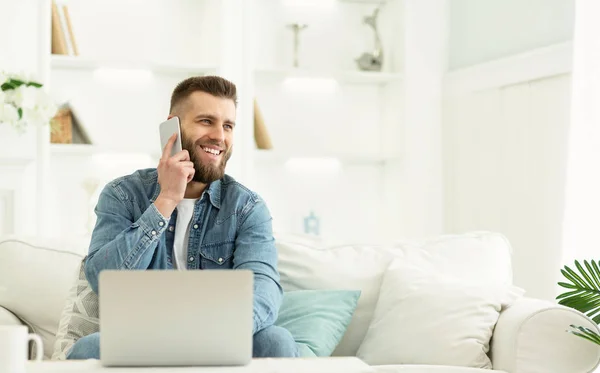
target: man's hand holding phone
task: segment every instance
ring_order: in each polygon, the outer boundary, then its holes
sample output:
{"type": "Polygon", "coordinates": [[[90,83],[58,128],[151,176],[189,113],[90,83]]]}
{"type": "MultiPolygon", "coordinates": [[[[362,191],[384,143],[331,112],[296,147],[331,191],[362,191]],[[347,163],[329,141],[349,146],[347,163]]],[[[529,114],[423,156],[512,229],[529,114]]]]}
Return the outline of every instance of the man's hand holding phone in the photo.
{"type": "Polygon", "coordinates": [[[171,152],[178,135],[175,132],[169,139],[163,150],[162,156],[157,167],[158,173],[158,182],[161,188],[160,194],[154,203],[163,216],[168,217],[172,214],[175,208],[184,197],[187,185],[192,179],[195,172],[194,165],[190,158],[188,151],[184,149],[170,157],[171,152]]]}

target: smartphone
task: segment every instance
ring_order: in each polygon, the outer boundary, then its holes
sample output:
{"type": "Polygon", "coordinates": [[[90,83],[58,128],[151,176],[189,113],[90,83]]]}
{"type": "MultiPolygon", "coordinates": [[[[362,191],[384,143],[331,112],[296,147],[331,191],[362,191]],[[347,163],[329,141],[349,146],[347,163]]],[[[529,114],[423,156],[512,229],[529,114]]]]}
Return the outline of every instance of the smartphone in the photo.
{"type": "Polygon", "coordinates": [[[159,128],[161,145],[161,155],[170,137],[175,133],[177,133],[177,138],[173,146],[172,151],[170,157],[182,150],[182,143],[180,126],[180,122],[179,117],[175,116],[160,124],[159,128]]]}

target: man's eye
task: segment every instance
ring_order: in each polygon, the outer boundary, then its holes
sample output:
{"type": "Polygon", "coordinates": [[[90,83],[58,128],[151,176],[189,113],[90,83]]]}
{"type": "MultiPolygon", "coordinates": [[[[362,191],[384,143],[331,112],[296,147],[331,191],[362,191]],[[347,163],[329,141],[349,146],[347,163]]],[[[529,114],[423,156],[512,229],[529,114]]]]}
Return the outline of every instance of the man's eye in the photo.
{"type": "Polygon", "coordinates": [[[200,120],[200,122],[209,124],[212,122],[208,119],[204,119],[200,120]]]}
{"type": "Polygon", "coordinates": [[[233,126],[228,124],[226,124],[225,127],[226,129],[231,130],[233,129],[233,126]]]}

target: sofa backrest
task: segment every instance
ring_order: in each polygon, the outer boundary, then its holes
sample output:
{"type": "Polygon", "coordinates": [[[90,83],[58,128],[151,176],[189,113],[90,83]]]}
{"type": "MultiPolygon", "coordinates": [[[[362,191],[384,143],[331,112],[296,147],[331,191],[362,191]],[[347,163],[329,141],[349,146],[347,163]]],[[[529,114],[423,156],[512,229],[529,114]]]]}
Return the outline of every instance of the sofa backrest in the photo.
{"type": "Polygon", "coordinates": [[[416,241],[403,241],[388,245],[372,245],[360,244],[331,246],[310,237],[275,235],[279,254],[279,267],[282,285],[285,291],[313,289],[336,289],[361,290],[361,296],[351,322],[342,340],[334,352],[334,356],[355,356],[371,322],[376,304],[383,275],[392,260],[399,257],[423,267],[429,267],[446,274],[468,281],[480,283],[512,284],[511,248],[505,237],[499,234],[486,232],[476,232],[462,235],[446,235],[432,239],[416,241]]]}
{"type": "Polygon", "coordinates": [[[40,335],[44,343],[44,356],[47,358],[51,356],[59,320],[69,292],[75,280],[76,273],[83,257],[82,246],[74,242],[68,243],[61,241],[44,240],[27,237],[13,237],[0,237],[0,306],[5,308],[18,317],[36,333],[40,335]]]}
{"type": "MultiPolygon", "coordinates": [[[[400,257],[423,266],[431,266],[442,272],[470,281],[497,283],[512,283],[511,249],[507,240],[500,233],[476,232],[462,235],[447,235],[428,240],[403,241],[388,245],[351,244],[343,245],[329,245],[318,239],[306,236],[276,234],[282,286],[286,291],[308,289],[360,289],[362,293],[352,320],[340,344],[334,352],[335,356],[355,356],[370,324],[378,297],[383,274],[392,259],[400,257]]],[[[80,264],[87,250],[87,242],[53,241],[22,237],[0,237],[0,307],[4,307],[17,316],[43,338],[45,357],[51,356],[59,321],[71,288],[75,282],[80,264]]]]}

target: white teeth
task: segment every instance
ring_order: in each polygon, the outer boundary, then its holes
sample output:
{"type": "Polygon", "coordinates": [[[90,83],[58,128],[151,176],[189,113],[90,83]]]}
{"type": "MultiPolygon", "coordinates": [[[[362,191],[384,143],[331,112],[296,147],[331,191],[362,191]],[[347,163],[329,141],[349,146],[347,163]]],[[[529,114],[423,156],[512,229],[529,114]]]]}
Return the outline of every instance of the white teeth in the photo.
{"type": "Polygon", "coordinates": [[[215,155],[219,155],[221,151],[213,149],[209,148],[203,148],[204,151],[215,155]]]}

